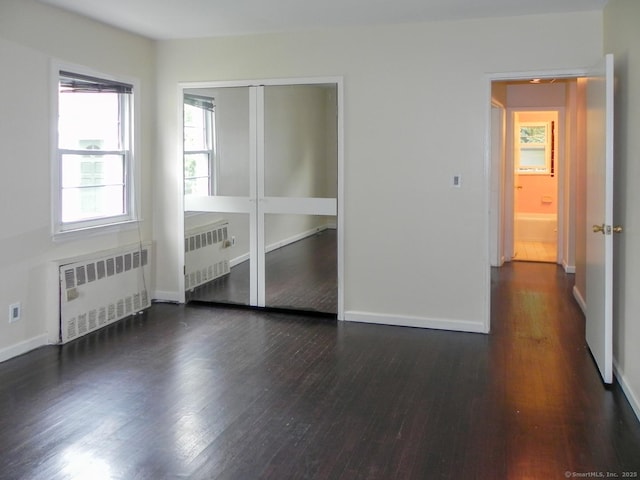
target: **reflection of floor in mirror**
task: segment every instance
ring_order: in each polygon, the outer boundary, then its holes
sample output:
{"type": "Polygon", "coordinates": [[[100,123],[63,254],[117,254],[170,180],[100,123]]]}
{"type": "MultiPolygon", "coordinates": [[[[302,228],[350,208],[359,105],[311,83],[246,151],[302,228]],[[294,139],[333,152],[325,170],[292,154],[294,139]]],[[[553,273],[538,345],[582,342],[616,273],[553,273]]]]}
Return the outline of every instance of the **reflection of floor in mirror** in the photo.
{"type": "MultiPolygon", "coordinates": [[[[337,239],[336,230],[329,229],[266,254],[266,307],[288,308],[329,313],[337,313],[337,239]]],[[[231,273],[197,288],[187,298],[192,301],[225,303],[249,305],[249,260],[232,267],[231,273]]]]}
{"type": "Polygon", "coordinates": [[[515,254],[513,260],[518,261],[531,261],[556,263],[557,259],[557,248],[556,243],[540,242],[527,242],[515,241],[515,254]]]}

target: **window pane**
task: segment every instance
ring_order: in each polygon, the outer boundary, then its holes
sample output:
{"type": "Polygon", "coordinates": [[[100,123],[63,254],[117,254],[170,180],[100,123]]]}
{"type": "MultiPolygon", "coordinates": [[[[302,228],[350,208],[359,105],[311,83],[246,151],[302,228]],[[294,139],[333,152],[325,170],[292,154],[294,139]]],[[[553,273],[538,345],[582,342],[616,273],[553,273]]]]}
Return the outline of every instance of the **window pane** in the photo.
{"type": "Polygon", "coordinates": [[[185,180],[185,195],[194,195],[209,196],[209,181],[208,177],[203,177],[201,178],[191,178],[185,180]]]}
{"type": "Polygon", "coordinates": [[[521,147],[520,152],[520,168],[528,168],[543,169],[546,167],[545,150],[543,147],[521,147]]]}
{"type": "Polygon", "coordinates": [[[206,196],[210,194],[210,179],[209,175],[210,169],[209,153],[198,153],[196,154],[185,154],[184,159],[185,195],[202,195],[206,196]]]}
{"type": "Polygon", "coordinates": [[[205,176],[209,176],[209,154],[205,153],[199,153],[197,154],[185,154],[185,178],[205,176]]]}
{"type": "Polygon", "coordinates": [[[534,143],[543,144],[547,142],[546,137],[546,126],[524,126],[520,127],[520,143],[534,143]]]}
{"type": "Polygon", "coordinates": [[[124,148],[121,138],[120,105],[120,93],[97,93],[61,92],[59,96],[59,122],[58,126],[59,142],[59,148],[65,149],[112,150],[120,150],[124,148]]]}
{"type": "Polygon", "coordinates": [[[125,182],[125,155],[89,155],[63,154],[61,161],[61,181],[63,189],[68,188],[87,186],[99,186],[114,185],[123,186],[125,182]]]}
{"type": "Polygon", "coordinates": [[[184,104],[184,150],[205,150],[208,148],[207,143],[207,128],[205,116],[209,113],[205,110],[188,104],[184,104]]]}
{"type": "Polygon", "coordinates": [[[125,189],[123,185],[113,185],[109,186],[98,186],[63,188],[62,193],[62,220],[64,223],[90,219],[122,215],[126,213],[125,208],[125,189]]]}

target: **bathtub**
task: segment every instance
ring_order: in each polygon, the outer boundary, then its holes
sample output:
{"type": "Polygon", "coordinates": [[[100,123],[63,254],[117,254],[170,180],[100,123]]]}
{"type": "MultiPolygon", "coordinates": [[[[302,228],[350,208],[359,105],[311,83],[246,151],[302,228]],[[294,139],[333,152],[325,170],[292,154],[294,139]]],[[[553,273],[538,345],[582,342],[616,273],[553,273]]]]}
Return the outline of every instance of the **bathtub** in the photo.
{"type": "Polygon", "coordinates": [[[515,218],[515,222],[514,237],[515,241],[555,243],[557,240],[557,214],[516,213],[515,218]]]}

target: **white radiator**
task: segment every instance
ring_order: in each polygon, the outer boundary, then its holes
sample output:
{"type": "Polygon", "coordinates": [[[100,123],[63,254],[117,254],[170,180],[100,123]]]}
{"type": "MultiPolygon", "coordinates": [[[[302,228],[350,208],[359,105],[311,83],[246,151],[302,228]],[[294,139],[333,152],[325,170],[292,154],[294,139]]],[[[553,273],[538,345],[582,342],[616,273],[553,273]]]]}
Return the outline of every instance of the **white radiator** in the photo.
{"type": "Polygon", "coordinates": [[[59,265],[60,292],[60,342],[65,343],[138,312],[150,306],[150,300],[147,287],[151,275],[149,263],[151,244],[144,244],[106,252],[101,252],[92,258],[59,265]]]}
{"type": "Polygon", "coordinates": [[[189,291],[203,284],[227,274],[230,272],[229,257],[229,228],[227,220],[217,222],[191,229],[185,232],[185,290],[189,291]]]}

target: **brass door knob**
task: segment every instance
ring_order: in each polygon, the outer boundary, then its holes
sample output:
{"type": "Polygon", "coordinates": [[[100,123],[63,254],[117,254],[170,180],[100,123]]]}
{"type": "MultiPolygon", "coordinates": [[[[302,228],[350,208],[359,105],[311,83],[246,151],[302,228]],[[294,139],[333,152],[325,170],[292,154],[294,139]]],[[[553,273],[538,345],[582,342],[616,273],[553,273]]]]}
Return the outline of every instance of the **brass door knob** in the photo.
{"type": "Polygon", "coordinates": [[[620,225],[618,225],[613,227],[613,232],[616,233],[622,233],[623,231],[623,227],[620,225]]]}
{"type": "Polygon", "coordinates": [[[601,225],[593,225],[592,229],[594,233],[598,233],[599,232],[603,234],[605,233],[605,225],[603,224],[601,225]]]}

